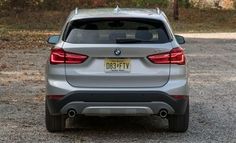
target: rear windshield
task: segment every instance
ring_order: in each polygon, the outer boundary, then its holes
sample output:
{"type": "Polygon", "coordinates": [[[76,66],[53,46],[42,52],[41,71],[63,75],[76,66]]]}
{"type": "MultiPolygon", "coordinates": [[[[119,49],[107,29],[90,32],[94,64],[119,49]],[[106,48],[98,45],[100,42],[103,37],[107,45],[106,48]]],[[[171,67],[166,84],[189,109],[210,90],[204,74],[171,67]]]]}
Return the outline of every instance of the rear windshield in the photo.
{"type": "Polygon", "coordinates": [[[121,43],[119,44],[126,43],[165,43],[169,42],[169,38],[164,25],[161,21],[156,20],[138,19],[111,19],[107,18],[105,19],[96,19],[76,20],[68,23],[67,27],[63,36],[63,40],[70,43],[83,44],[108,44],[121,43]]]}

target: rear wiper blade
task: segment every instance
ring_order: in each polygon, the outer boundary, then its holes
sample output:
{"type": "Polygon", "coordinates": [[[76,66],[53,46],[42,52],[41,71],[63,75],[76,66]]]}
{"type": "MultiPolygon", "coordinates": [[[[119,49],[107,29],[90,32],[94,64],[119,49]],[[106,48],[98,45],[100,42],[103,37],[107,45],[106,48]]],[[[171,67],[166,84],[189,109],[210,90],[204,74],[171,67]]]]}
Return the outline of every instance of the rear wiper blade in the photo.
{"type": "Polygon", "coordinates": [[[137,43],[144,42],[142,40],[134,39],[116,39],[116,43],[137,43]]]}

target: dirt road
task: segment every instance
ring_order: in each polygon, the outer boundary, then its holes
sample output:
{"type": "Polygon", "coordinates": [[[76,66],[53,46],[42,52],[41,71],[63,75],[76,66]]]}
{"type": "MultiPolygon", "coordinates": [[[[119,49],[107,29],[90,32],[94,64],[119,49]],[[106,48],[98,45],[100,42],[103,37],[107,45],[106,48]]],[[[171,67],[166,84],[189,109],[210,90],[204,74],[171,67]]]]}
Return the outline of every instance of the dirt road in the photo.
{"type": "Polygon", "coordinates": [[[44,81],[44,65],[49,52],[49,47],[44,41],[49,33],[43,32],[19,32],[17,33],[10,33],[11,36],[0,39],[0,142],[110,142],[181,142],[236,142],[236,33],[193,34],[183,34],[186,38],[187,43],[183,46],[186,50],[188,62],[190,81],[190,125],[189,130],[185,133],[171,133],[166,130],[168,122],[157,117],[147,117],[89,118],[85,118],[67,121],[68,130],[63,133],[48,133],[45,128],[44,119],[44,96],[45,92],[44,81]]]}

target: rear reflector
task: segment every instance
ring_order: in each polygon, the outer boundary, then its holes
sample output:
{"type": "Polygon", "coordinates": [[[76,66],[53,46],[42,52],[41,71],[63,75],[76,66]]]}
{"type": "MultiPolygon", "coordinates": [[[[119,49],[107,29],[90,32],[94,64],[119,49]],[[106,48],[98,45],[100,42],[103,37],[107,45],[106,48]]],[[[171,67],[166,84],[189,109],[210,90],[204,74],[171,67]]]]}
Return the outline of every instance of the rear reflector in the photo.
{"type": "Polygon", "coordinates": [[[51,64],[80,64],[84,62],[88,57],[88,56],[80,54],[68,52],[65,51],[61,48],[55,48],[51,50],[50,61],[51,64]]]}
{"type": "Polygon", "coordinates": [[[47,95],[46,98],[50,100],[60,100],[65,96],[63,95],[47,95]]]}
{"type": "Polygon", "coordinates": [[[156,55],[151,55],[147,57],[152,63],[157,64],[172,64],[185,65],[185,57],[183,49],[179,47],[175,48],[173,48],[170,52],[155,54],[156,55]]]}
{"type": "Polygon", "coordinates": [[[185,95],[174,95],[170,96],[177,100],[188,100],[189,97],[185,95]]]}

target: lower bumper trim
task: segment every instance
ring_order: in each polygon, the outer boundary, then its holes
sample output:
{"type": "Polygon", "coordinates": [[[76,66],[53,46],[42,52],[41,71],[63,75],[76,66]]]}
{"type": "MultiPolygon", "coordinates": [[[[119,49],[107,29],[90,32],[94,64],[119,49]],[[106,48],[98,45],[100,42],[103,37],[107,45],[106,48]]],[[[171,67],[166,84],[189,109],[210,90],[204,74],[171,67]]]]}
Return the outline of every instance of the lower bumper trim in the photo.
{"type": "MultiPolygon", "coordinates": [[[[180,98],[176,98],[176,97],[163,92],[153,92],[155,91],[147,92],[139,92],[141,91],[133,92],[135,91],[129,92],[126,91],[122,92],[121,91],[113,92],[91,91],[87,92],[72,92],[66,95],[60,100],[52,100],[46,97],[46,103],[49,107],[49,111],[52,115],[67,114],[69,109],[75,109],[78,114],[86,113],[87,114],[96,114],[100,112],[106,114],[105,111],[100,111],[101,109],[96,109],[93,107],[104,107],[108,111],[107,106],[130,107],[142,107],[142,109],[136,109],[136,111],[131,111],[135,114],[150,114],[149,108],[152,110],[153,114],[158,114],[162,108],[168,110],[168,114],[184,114],[189,101],[188,96],[184,96],[180,98]],[[82,110],[87,109],[84,111],[82,110]]],[[[119,114],[118,109],[110,109],[109,113],[119,114]]],[[[132,112],[130,111],[125,111],[129,109],[119,109],[125,112],[132,112]]]]}
{"type": "Polygon", "coordinates": [[[128,103],[130,102],[122,103],[118,103],[112,102],[114,103],[100,102],[71,102],[67,104],[61,109],[61,114],[67,114],[68,111],[72,109],[77,110],[75,111],[79,114],[91,116],[95,115],[98,116],[126,115],[133,116],[150,115],[157,114],[161,111],[160,110],[164,109],[168,111],[168,114],[172,114],[175,112],[173,108],[169,105],[167,103],[161,102],[144,102],[128,103]]]}

